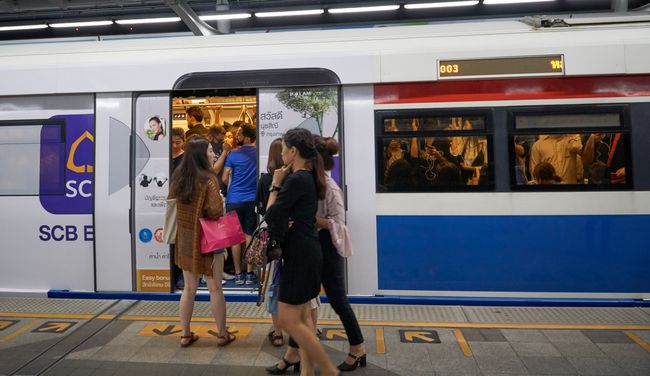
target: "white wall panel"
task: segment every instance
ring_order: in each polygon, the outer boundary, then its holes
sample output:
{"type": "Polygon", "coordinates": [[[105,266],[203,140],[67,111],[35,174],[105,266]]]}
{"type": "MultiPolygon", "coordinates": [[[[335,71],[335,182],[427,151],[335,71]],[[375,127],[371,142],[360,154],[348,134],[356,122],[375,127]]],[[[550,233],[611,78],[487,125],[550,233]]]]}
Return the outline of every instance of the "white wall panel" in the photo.
{"type": "Polygon", "coordinates": [[[343,86],[344,110],[345,183],[347,188],[347,225],[350,231],[355,255],[348,259],[348,294],[375,294],[378,288],[375,188],[374,151],[374,132],[370,131],[374,128],[373,97],[373,91],[371,86],[343,86]]]}

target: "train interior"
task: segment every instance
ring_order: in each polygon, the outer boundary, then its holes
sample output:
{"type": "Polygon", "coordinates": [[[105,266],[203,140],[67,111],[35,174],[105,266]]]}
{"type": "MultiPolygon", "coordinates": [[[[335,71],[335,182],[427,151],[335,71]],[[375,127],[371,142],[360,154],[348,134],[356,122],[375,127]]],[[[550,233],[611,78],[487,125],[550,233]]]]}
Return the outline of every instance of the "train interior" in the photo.
{"type": "MultiPolygon", "coordinates": [[[[201,109],[204,115],[202,123],[208,129],[214,126],[222,127],[224,132],[222,140],[213,139],[209,132],[208,138],[218,150],[214,150],[218,158],[222,151],[221,146],[217,146],[221,141],[234,146],[237,129],[236,125],[241,122],[257,125],[257,114],[258,108],[257,89],[218,89],[213,90],[207,90],[177,91],[172,94],[171,101],[171,128],[180,128],[186,131],[190,130],[186,116],[186,109],[196,106],[201,109]]],[[[235,292],[239,291],[256,290],[256,285],[236,285],[234,280],[235,270],[231,248],[229,248],[225,264],[222,283],[225,290],[235,292]]],[[[173,254],[170,256],[170,274],[172,290],[181,293],[184,285],[182,272],[174,263],[173,254]]],[[[207,291],[207,287],[203,276],[199,284],[199,289],[207,291]]],[[[227,195],[227,188],[222,185],[222,195],[227,195]]],[[[173,146],[170,155],[170,164],[174,156],[173,146]]],[[[169,142],[175,141],[173,135],[169,142]]]]}

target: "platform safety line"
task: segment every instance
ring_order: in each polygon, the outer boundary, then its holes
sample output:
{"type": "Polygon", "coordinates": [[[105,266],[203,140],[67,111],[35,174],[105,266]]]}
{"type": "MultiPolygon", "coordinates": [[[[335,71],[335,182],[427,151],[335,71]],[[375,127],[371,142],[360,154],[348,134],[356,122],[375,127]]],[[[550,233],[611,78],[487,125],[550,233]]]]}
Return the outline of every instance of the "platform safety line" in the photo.
{"type": "Polygon", "coordinates": [[[8,335],[0,339],[0,343],[3,343],[7,342],[28,330],[40,321],[34,320],[30,322],[19,328],[15,331],[8,335]]]}
{"type": "Polygon", "coordinates": [[[626,331],[625,334],[631,339],[648,352],[650,352],[650,344],[647,343],[637,335],[635,333],[629,332],[626,331]]]}
{"type": "Polygon", "coordinates": [[[112,314],[101,314],[94,317],[95,319],[112,320],[116,318],[116,315],[112,314]]]}
{"type": "MultiPolygon", "coordinates": [[[[452,322],[410,322],[386,321],[358,320],[359,325],[364,326],[408,327],[451,328],[514,329],[565,329],[588,330],[650,330],[650,325],[602,325],[580,324],[523,324],[501,323],[474,323],[452,322]]],[[[179,316],[157,316],[135,315],[124,315],[119,317],[119,320],[134,321],[164,321],[175,322],[179,321],[179,316]]],[[[268,324],[272,323],[271,318],[260,318],[228,317],[226,321],[234,323],[254,323],[268,324]]],[[[340,320],[322,319],[318,320],[319,325],[341,325],[340,320]]],[[[193,317],[192,322],[212,322],[215,320],[211,317],[193,317]]]]}
{"type": "Polygon", "coordinates": [[[473,354],[469,345],[463,335],[461,329],[454,329],[453,331],[459,345],[462,351],[465,356],[471,357],[473,354]]]}
{"type": "Polygon", "coordinates": [[[89,320],[95,318],[95,315],[89,314],[65,314],[43,313],[31,313],[9,312],[0,312],[0,317],[6,317],[29,318],[41,318],[64,319],[74,319],[89,320]]]}
{"type": "Polygon", "coordinates": [[[384,332],[383,328],[376,328],[375,330],[376,346],[376,352],[379,354],[384,354],[386,351],[385,345],[384,332]]]}

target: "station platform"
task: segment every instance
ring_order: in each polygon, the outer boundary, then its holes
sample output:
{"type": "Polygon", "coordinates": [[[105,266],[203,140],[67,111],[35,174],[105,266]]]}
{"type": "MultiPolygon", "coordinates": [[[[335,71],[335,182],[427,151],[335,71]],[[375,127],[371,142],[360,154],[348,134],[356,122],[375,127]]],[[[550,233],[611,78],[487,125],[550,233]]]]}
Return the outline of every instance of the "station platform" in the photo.
{"type": "MultiPolygon", "coordinates": [[[[368,367],[349,373],[358,375],[650,375],[650,307],[516,307],[354,304],[353,308],[361,324],[368,356],[368,367]]],[[[31,298],[23,297],[0,297],[0,375],[156,375],[266,375],[264,368],[278,361],[286,349],[273,347],[266,338],[271,326],[270,315],[253,303],[239,302],[227,303],[229,330],[236,332],[237,340],[226,347],[217,347],[214,322],[207,302],[196,301],[192,329],[201,338],[190,347],[181,348],[177,301],[159,301],[31,298]]],[[[336,365],[345,359],[347,343],[341,323],[329,305],[324,303],[319,315],[318,327],[323,331],[321,341],[336,365]]]]}

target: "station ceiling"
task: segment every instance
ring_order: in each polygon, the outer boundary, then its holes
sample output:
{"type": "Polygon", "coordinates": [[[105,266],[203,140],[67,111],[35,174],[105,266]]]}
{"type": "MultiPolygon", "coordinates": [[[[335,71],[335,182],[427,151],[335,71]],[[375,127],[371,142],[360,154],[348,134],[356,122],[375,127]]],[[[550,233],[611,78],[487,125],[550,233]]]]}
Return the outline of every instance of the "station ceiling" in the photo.
{"type": "Polygon", "coordinates": [[[0,41],[5,40],[80,37],[110,37],[114,38],[169,33],[197,34],[195,29],[178,10],[183,8],[196,16],[239,13],[251,14],[248,18],[219,21],[199,21],[215,29],[215,33],[231,33],[257,31],[263,32],[290,29],[315,29],[361,27],[390,24],[436,22],[522,16],[563,14],[604,13],[612,12],[612,7],[620,7],[622,3],[630,10],[649,10],[650,0],[550,0],[508,4],[489,4],[489,0],[464,1],[460,0],[405,0],[397,1],[363,0],[353,1],[331,0],[125,0],[0,0],[0,41]],[[259,13],[266,12],[323,9],[322,13],[313,15],[274,17],[260,17],[259,13]],[[333,13],[333,9],[351,7],[386,6],[394,5],[390,10],[362,13],[333,13]],[[412,4],[452,2],[470,3],[466,6],[413,9],[406,6],[412,4]],[[144,24],[135,22],[116,23],[125,20],[147,18],[170,18],[180,18],[172,22],[144,24]],[[107,25],[95,26],[75,26],[53,27],[56,23],[75,23],[84,21],[111,21],[107,25]],[[11,26],[40,25],[40,29],[14,30],[11,26]]]}

